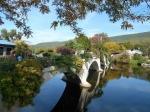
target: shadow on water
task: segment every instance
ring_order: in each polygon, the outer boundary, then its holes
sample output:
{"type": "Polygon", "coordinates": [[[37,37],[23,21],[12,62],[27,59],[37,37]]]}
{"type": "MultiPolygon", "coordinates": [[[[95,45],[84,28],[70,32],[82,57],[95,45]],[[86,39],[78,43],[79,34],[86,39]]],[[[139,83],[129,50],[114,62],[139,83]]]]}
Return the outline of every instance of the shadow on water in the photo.
{"type": "Polygon", "coordinates": [[[72,112],[77,111],[77,106],[81,95],[81,91],[82,91],[80,87],[80,86],[77,85],[69,82],[66,82],[66,86],[64,92],[61,97],[59,101],[53,109],[52,112],[72,112]]]}
{"type": "Polygon", "coordinates": [[[52,112],[82,112],[86,111],[85,105],[87,105],[90,100],[93,96],[98,96],[102,95],[100,90],[98,90],[98,86],[100,78],[100,73],[95,71],[91,71],[93,70],[89,71],[89,76],[87,81],[92,84],[92,87],[90,88],[80,88],[82,87],[76,84],[72,83],[66,81],[66,86],[64,92],[61,97],[57,104],[56,105],[52,110],[52,112]]]}

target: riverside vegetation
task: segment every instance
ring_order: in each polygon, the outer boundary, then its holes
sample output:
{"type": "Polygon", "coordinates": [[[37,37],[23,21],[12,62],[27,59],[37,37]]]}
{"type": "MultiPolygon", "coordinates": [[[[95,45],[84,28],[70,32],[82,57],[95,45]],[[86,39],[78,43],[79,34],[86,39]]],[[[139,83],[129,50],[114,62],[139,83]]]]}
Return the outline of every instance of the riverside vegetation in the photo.
{"type": "Polygon", "coordinates": [[[104,55],[108,56],[108,57],[111,61],[112,64],[116,63],[127,64],[134,69],[138,69],[138,67],[140,67],[141,63],[147,62],[148,59],[149,61],[149,50],[144,50],[150,48],[144,45],[146,44],[137,45],[137,44],[132,45],[128,42],[124,43],[118,43],[114,41],[113,41],[105,34],[104,33],[95,35],[91,38],[81,35],[73,40],[66,43],[64,46],[53,49],[38,49],[34,52],[32,50],[30,46],[19,40],[14,51],[17,55],[21,55],[24,57],[23,61],[19,62],[14,58],[8,57],[4,57],[0,58],[0,90],[2,97],[3,103],[4,101],[5,106],[10,107],[14,104],[22,106],[29,104],[32,102],[32,98],[38,93],[39,89],[40,86],[43,81],[42,75],[42,71],[45,67],[54,66],[59,70],[63,70],[63,72],[68,72],[69,75],[75,75],[79,72],[82,67],[83,63],[90,58],[95,55],[101,58],[104,55]],[[130,59],[128,55],[123,55],[115,60],[111,59],[110,55],[115,52],[121,53],[128,49],[136,49],[136,48],[140,49],[143,53],[143,55],[135,55],[130,59]],[[42,57],[37,57],[38,55],[42,55],[42,57]],[[28,55],[32,52],[31,51],[33,52],[32,55],[28,55]],[[11,93],[13,94],[8,94],[11,93]]]}

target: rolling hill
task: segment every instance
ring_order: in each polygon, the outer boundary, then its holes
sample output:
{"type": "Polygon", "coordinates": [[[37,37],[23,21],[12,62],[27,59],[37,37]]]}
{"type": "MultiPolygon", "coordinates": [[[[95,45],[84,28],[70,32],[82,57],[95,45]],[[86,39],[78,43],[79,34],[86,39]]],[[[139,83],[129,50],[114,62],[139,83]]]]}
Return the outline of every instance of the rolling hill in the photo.
{"type": "Polygon", "coordinates": [[[134,44],[135,44],[143,42],[150,42],[150,32],[143,32],[141,33],[132,34],[124,35],[116,36],[112,37],[113,40],[119,42],[130,42],[134,44]]]}
{"type": "MultiPolygon", "coordinates": [[[[112,40],[119,42],[129,42],[137,44],[137,43],[146,42],[150,42],[150,30],[149,32],[145,32],[133,34],[124,35],[116,36],[111,37],[112,40]]],[[[54,48],[59,47],[65,45],[65,43],[68,41],[64,41],[60,42],[46,42],[37,44],[32,46],[34,48],[32,49],[43,48],[54,48]]]]}
{"type": "Polygon", "coordinates": [[[42,48],[42,49],[53,48],[59,47],[65,45],[65,43],[68,41],[56,42],[58,41],[54,42],[45,42],[37,44],[32,46],[34,50],[35,49],[42,48]]]}

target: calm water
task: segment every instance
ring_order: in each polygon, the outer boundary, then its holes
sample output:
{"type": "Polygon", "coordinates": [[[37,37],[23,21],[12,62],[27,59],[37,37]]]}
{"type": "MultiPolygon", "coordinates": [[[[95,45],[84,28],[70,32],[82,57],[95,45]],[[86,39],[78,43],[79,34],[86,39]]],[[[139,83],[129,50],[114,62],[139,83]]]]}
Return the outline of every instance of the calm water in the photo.
{"type": "MultiPolygon", "coordinates": [[[[43,84],[41,85],[39,93],[33,98],[32,103],[23,107],[20,107],[16,104],[12,105],[12,106],[9,110],[3,105],[3,101],[1,100],[0,101],[0,112],[150,112],[150,72],[142,69],[136,68],[132,69],[127,67],[120,67],[120,69],[116,71],[117,70],[109,70],[108,69],[106,73],[101,73],[101,74],[97,72],[91,71],[90,70],[88,80],[92,85],[92,87],[88,89],[86,88],[82,88],[79,86],[75,84],[62,80],[62,79],[64,75],[63,73],[59,73],[57,74],[52,78],[43,82],[43,84]]],[[[0,100],[3,97],[1,96],[0,96],[0,100]]]]}

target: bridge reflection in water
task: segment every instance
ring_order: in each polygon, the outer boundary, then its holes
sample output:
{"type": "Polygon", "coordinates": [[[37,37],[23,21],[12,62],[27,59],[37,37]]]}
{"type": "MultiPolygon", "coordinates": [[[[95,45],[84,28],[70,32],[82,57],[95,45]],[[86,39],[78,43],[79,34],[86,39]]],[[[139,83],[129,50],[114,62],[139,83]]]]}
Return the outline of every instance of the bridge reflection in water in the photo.
{"type": "Polygon", "coordinates": [[[90,101],[92,97],[96,96],[100,97],[101,96],[103,92],[102,91],[99,87],[99,83],[101,76],[103,76],[105,72],[103,72],[103,73],[91,70],[89,70],[89,75],[87,79],[87,81],[93,86],[90,88],[82,88],[80,85],[69,82],[66,81],[66,86],[64,92],[61,97],[60,99],[56,105],[52,110],[52,112],[85,112],[86,110],[86,106],[90,101]]]}
{"type": "MultiPolygon", "coordinates": [[[[132,112],[136,110],[142,112],[149,112],[150,108],[150,94],[149,96],[150,90],[150,69],[132,68],[131,70],[130,66],[124,65],[114,65],[113,70],[109,69],[108,69],[105,76],[105,71],[101,73],[94,71],[89,71],[89,74],[87,80],[92,86],[89,88],[82,88],[81,86],[65,81],[61,80],[64,75],[63,73],[59,73],[55,75],[52,79],[46,81],[42,84],[40,88],[40,92],[34,97],[31,104],[27,105],[24,107],[19,106],[15,104],[12,104],[14,97],[8,97],[12,95],[7,93],[0,95],[0,112],[56,112],[97,112],[101,111],[106,112],[132,112]],[[8,101],[2,100],[2,95],[6,96],[10,100],[6,100],[8,101]],[[10,109],[6,107],[5,106],[6,103],[10,103],[9,104],[12,108],[10,109]],[[128,101],[129,99],[133,99],[129,102],[128,101]],[[115,110],[117,109],[118,111],[115,110]]],[[[31,99],[30,95],[29,98],[28,96],[24,101],[24,102],[31,99]]]]}

